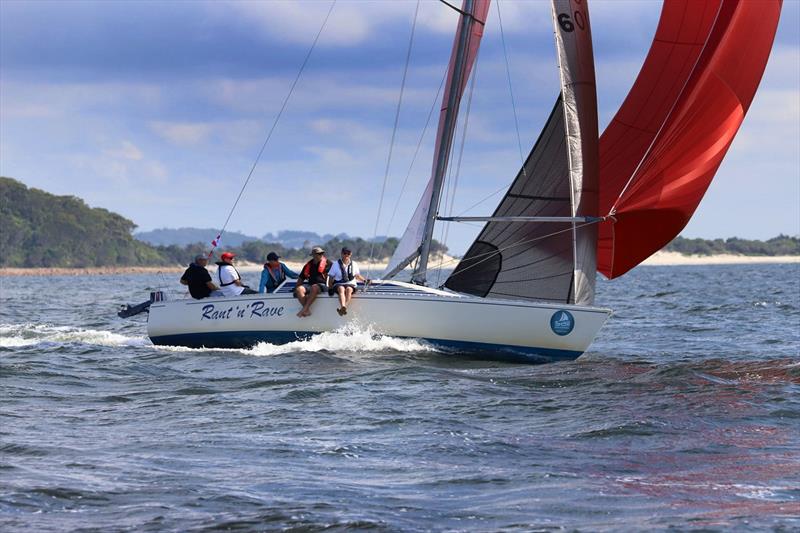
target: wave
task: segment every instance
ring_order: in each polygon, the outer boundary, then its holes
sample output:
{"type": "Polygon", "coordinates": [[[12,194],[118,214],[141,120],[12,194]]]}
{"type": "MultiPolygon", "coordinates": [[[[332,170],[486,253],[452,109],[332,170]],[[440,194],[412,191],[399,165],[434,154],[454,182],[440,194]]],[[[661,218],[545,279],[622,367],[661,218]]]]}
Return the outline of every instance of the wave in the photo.
{"type": "Polygon", "coordinates": [[[150,341],[144,336],[128,336],[108,331],[89,329],[67,326],[58,326],[47,324],[0,324],[0,348],[11,348],[31,346],[48,343],[63,344],[79,344],[99,346],[145,346],[150,345],[150,341]]]}
{"type": "Polygon", "coordinates": [[[158,351],[179,352],[200,352],[217,351],[234,352],[258,356],[269,356],[300,352],[365,353],[382,353],[435,352],[436,349],[423,341],[386,336],[376,333],[372,327],[355,324],[349,324],[335,331],[316,334],[307,339],[301,339],[287,344],[279,345],[262,342],[251,348],[242,349],[192,348],[177,346],[154,346],[146,336],[129,336],[109,331],[45,324],[0,324],[0,349],[8,349],[29,347],[45,344],[76,344],[111,347],[150,347],[158,351]]]}
{"type": "Polygon", "coordinates": [[[270,356],[300,352],[331,352],[339,354],[346,353],[379,353],[437,352],[436,348],[422,341],[415,339],[405,339],[377,334],[372,327],[356,324],[347,325],[332,332],[325,332],[314,335],[308,339],[295,341],[287,344],[277,345],[263,342],[243,352],[258,356],[270,356]]]}

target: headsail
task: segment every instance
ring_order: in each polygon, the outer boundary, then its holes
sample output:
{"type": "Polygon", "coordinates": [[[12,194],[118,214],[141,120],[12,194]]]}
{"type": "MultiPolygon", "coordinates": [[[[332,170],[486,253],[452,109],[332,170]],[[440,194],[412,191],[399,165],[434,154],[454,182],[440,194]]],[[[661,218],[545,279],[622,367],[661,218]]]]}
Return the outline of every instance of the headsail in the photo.
{"type": "Polygon", "coordinates": [[[382,277],[391,277],[416,257],[425,236],[426,221],[436,214],[430,212],[431,200],[434,194],[434,184],[437,171],[444,171],[437,168],[442,160],[446,163],[449,155],[456,120],[446,120],[449,114],[454,118],[457,114],[462,96],[477,56],[491,0],[464,0],[450,60],[440,114],[431,176],[420,201],[382,277]],[[462,38],[462,27],[469,26],[463,57],[459,54],[459,44],[462,38]],[[458,60],[462,62],[459,69],[455,67],[458,60]],[[459,71],[459,79],[453,79],[459,71]]]}
{"type": "Polygon", "coordinates": [[[764,71],[774,38],[781,9],[781,0],[752,2],[733,0],[665,0],[654,41],[638,77],[626,99],[600,139],[600,212],[612,214],[616,221],[601,223],[598,244],[598,270],[611,279],[622,275],[668,243],[685,227],[701,200],[745,116],[764,71]]]}
{"type": "MultiPolygon", "coordinates": [[[[562,95],[558,98],[545,127],[514,182],[496,210],[493,216],[554,216],[558,217],[593,216],[597,215],[597,176],[598,152],[597,108],[593,57],[587,3],[579,0],[553,0],[553,14],[561,76],[562,95]]],[[[484,228],[445,284],[450,289],[486,297],[540,300],[591,305],[594,299],[596,226],[572,223],[550,223],[490,221],[484,228]]]]}

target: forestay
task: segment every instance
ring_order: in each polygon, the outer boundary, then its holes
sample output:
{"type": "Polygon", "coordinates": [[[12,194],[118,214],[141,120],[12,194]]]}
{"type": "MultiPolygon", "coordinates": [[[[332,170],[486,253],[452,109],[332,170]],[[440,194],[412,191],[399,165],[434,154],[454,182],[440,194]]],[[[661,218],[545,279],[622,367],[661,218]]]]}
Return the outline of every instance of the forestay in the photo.
{"type": "MultiPolygon", "coordinates": [[[[554,0],[553,7],[562,89],[545,127],[505,197],[501,201],[493,216],[553,216],[558,217],[597,216],[598,136],[594,66],[588,13],[585,1],[554,0]]],[[[490,221],[486,225],[445,284],[446,288],[483,297],[550,301],[591,305],[594,299],[595,272],[596,225],[571,222],[557,223],[490,221]]]]}
{"type": "Polygon", "coordinates": [[[462,96],[478,53],[490,4],[489,0],[465,1],[461,21],[467,21],[469,28],[463,56],[459,52],[459,42],[462,37],[463,24],[459,24],[451,55],[440,114],[431,176],[420,201],[383,275],[386,278],[393,276],[417,256],[425,235],[426,221],[436,213],[431,213],[431,200],[435,192],[434,185],[437,171],[444,175],[444,168],[439,169],[440,162],[444,162],[445,167],[449,156],[455,124],[455,120],[447,120],[457,115],[462,96]],[[456,61],[462,62],[460,68],[456,68],[456,61]],[[453,79],[459,71],[459,79],[453,79]]]}

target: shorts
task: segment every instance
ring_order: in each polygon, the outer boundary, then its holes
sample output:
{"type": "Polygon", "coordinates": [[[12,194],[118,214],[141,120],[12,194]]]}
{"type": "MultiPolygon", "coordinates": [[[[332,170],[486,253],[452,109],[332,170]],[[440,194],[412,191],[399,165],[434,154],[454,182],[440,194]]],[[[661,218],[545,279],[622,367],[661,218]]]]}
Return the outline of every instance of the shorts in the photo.
{"type": "Polygon", "coordinates": [[[336,282],[333,287],[334,293],[339,286],[349,287],[352,288],[354,293],[358,290],[356,284],[351,282],[349,283],[336,282]]]}
{"type": "Polygon", "coordinates": [[[327,285],[323,283],[320,283],[314,284],[305,283],[295,287],[295,291],[296,291],[298,287],[304,287],[306,290],[306,294],[310,294],[311,289],[313,285],[317,285],[319,287],[320,293],[327,291],[327,285]]]}

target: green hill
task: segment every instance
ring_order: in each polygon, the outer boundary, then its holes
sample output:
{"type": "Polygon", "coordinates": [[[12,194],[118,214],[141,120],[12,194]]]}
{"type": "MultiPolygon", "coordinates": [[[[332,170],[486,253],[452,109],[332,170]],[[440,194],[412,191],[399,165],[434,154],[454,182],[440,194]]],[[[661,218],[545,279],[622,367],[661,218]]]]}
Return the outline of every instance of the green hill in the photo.
{"type": "MultiPolygon", "coordinates": [[[[101,208],[89,208],[82,199],[72,196],[59,196],[27,186],[11,178],[0,177],[0,267],[81,267],[163,265],[187,264],[195,255],[208,252],[208,244],[202,242],[180,245],[153,246],[137,239],[131,234],[136,227],[133,222],[117,214],[101,208]]],[[[373,246],[371,242],[358,238],[346,238],[342,235],[324,242],[314,241],[307,247],[290,248],[279,243],[268,243],[258,240],[243,243],[237,246],[226,245],[224,250],[236,252],[242,259],[254,262],[263,262],[270,251],[276,251],[285,259],[306,260],[311,245],[322,245],[333,253],[345,245],[349,246],[357,257],[366,258],[372,251],[375,259],[382,260],[391,256],[399,241],[395,238],[383,239],[373,246]]],[[[434,241],[433,251],[447,250],[434,241]]],[[[202,238],[207,238],[214,232],[207,230],[202,238]]],[[[227,233],[223,241],[228,243],[231,236],[227,233]]]]}
{"type": "Polygon", "coordinates": [[[126,218],[102,208],[90,208],[81,199],[71,196],[57,196],[25,185],[10,178],[0,177],[0,264],[5,267],[67,267],[118,266],[163,264],[164,260],[159,252],[146,244],[134,239],[131,234],[136,225],[126,218]]]}

